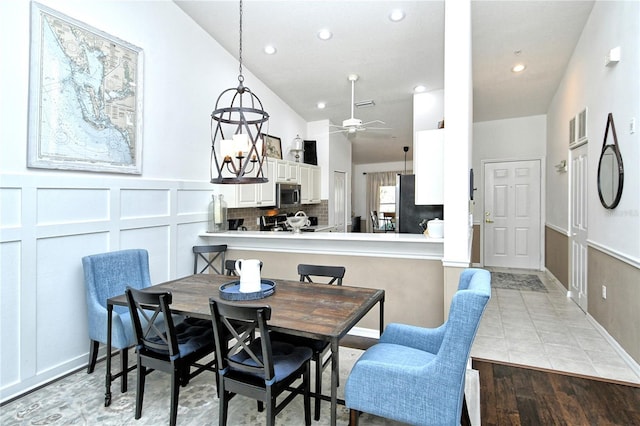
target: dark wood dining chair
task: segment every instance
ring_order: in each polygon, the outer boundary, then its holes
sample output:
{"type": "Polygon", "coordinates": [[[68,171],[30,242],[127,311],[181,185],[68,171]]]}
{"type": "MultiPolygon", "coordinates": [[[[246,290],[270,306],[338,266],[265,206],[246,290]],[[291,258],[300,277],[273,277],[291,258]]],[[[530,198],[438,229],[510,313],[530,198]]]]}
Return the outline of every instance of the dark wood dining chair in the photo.
{"type": "Polygon", "coordinates": [[[227,244],[221,245],[211,245],[193,246],[194,260],[193,274],[201,274],[206,272],[208,268],[212,268],[214,272],[221,275],[224,274],[225,262],[225,255],[227,248],[227,244]],[[202,269],[198,267],[199,260],[204,260],[205,265],[202,269]]]}
{"type": "MultiPolygon", "coordinates": [[[[331,355],[327,356],[330,348],[330,343],[325,340],[307,338],[279,333],[272,333],[273,337],[280,340],[287,341],[293,344],[308,346],[313,350],[313,355],[312,359],[315,364],[315,394],[314,419],[317,421],[320,417],[320,411],[322,384],[322,372],[331,362],[331,355]]],[[[341,285],[346,272],[346,268],[342,266],[332,266],[303,264],[299,264],[297,269],[301,282],[319,283],[341,285]]]]}
{"type": "Polygon", "coordinates": [[[205,357],[214,352],[214,335],[211,322],[207,320],[188,317],[176,325],[170,309],[172,298],[171,292],[154,292],[139,290],[128,287],[125,292],[137,343],[136,349],[137,357],[137,383],[135,419],[141,419],[146,374],[156,370],[171,374],[171,391],[170,426],[176,425],[179,393],[180,386],[186,386],[191,379],[204,371],[216,372],[215,359],[204,364],[198,363],[205,357]],[[163,325],[158,325],[156,321],[162,321],[163,325]],[[197,368],[191,372],[192,366],[197,368]]]}
{"type": "Polygon", "coordinates": [[[370,211],[370,216],[372,224],[372,232],[376,233],[381,231],[380,226],[379,220],[378,213],[377,211],[370,211]]]}
{"type": "Polygon", "coordinates": [[[267,305],[249,305],[242,303],[225,302],[209,299],[213,325],[216,353],[219,369],[218,384],[219,406],[219,426],[227,426],[229,400],[238,394],[257,400],[259,411],[267,404],[266,425],[271,426],[275,425],[275,416],[293,400],[298,394],[302,394],[304,399],[305,426],[311,425],[310,406],[310,360],[313,354],[310,348],[273,340],[268,329],[268,324],[271,314],[271,308],[267,305]],[[230,348],[225,339],[227,333],[235,337],[234,345],[230,348]],[[291,393],[278,404],[276,399],[286,390],[291,393]],[[301,377],[303,381],[292,389],[293,383],[301,377]],[[257,332],[261,336],[251,341],[250,336],[257,332]]]}

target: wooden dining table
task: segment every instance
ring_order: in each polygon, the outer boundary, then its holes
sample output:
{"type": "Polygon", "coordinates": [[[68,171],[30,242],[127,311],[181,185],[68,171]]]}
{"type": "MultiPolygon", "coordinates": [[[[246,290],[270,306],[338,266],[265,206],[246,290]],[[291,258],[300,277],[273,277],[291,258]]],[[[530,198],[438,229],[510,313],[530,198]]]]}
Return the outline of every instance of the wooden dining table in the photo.
{"type": "MultiPolygon", "coordinates": [[[[384,290],[345,285],[341,286],[300,282],[296,281],[265,278],[275,282],[275,292],[268,297],[239,303],[270,305],[272,312],[269,326],[271,330],[294,335],[329,341],[331,350],[331,396],[320,395],[320,398],[331,401],[331,425],[336,425],[337,403],[345,403],[337,399],[337,390],[339,379],[339,342],[376,304],[380,305],[379,313],[380,335],[384,326],[384,290]]],[[[196,274],[148,287],[148,291],[168,291],[172,293],[171,311],[177,314],[205,319],[211,319],[209,299],[223,300],[220,296],[220,286],[234,280],[230,276],[210,274],[196,274]]],[[[127,305],[124,294],[107,299],[108,321],[105,407],[111,403],[111,382],[115,376],[111,374],[111,331],[113,305],[127,305]]]]}

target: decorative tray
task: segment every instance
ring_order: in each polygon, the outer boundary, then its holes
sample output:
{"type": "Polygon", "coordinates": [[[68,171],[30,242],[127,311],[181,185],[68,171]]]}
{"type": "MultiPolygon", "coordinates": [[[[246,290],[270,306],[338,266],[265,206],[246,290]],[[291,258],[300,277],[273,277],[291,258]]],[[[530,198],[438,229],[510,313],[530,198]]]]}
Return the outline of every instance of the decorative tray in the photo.
{"type": "Polygon", "coordinates": [[[240,281],[234,281],[221,285],[219,289],[220,297],[225,300],[238,301],[256,300],[268,297],[274,293],[276,285],[274,281],[263,279],[261,279],[261,291],[243,293],[239,291],[240,287],[240,281]]]}

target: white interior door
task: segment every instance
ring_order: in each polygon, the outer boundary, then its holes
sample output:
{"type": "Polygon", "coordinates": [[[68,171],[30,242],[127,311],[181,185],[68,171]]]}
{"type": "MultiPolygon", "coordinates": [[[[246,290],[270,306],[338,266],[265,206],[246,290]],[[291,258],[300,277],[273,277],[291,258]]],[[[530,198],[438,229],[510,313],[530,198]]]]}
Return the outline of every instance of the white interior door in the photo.
{"type": "Polygon", "coordinates": [[[346,221],[345,217],[346,207],[346,173],[344,172],[334,171],[334,217],[335,229],[339,232],[346,232],[346,221]]]}
{"type": "Polygon", "coordinates": [[[541,237],[540,160],[528,160],[506,162],[484,163],[484,265],[489,266],[532,269],[541,269],[541,237]]]}
{"type": "Polygon", "coordinates": [[[587,309],[587,214],[588,210],[587,201],[588,168],[587,163],[587,143],[571,151],[570,170],[571,214],[570,225],[571,229],[570,242],[570,296],[586,313],[587,309]]]}

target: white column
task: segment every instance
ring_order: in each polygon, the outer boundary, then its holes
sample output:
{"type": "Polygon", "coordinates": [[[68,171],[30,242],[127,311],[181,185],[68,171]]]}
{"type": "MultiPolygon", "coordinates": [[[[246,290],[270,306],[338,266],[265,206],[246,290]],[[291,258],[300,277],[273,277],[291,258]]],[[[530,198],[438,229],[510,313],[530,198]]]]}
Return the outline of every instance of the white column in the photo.
{"type": "Polygon", "coordinates": [[[471,28],[471,0],[445,0],[444,94],[445,137],[444,160],[444,207],[445,217],[443,266],[445,270],[444,299],[445,317],[447,316],[451,298],[457,287],[460,270],[470,265],[470,234],[471,230],[469,216],[469,171],[471,162],[472,108],[472,61],[471,28]]]}

